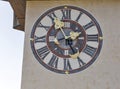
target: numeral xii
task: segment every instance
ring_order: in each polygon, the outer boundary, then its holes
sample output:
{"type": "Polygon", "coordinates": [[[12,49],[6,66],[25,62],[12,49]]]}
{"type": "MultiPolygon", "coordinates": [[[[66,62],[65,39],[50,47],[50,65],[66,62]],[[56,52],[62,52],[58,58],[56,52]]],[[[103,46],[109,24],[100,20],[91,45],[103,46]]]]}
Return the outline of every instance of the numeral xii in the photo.
{"type": "Polygon", "coordinates": [[[63,15],[62,18],[63,19],[71,19],[71,10],[69,9],[63,9],[61,10],[63,15]]]}

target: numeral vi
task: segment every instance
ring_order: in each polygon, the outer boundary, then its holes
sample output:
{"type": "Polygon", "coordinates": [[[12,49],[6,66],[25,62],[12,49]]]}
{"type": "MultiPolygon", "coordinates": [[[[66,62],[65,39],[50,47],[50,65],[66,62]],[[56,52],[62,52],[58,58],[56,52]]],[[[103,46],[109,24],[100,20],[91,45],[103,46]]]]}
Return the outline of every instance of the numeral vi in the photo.
{"type": "Polygon", "coordinates": [[[71,67],[69,59],[64,59],[64,70],[72,70],[72,67],[71,67]]]}

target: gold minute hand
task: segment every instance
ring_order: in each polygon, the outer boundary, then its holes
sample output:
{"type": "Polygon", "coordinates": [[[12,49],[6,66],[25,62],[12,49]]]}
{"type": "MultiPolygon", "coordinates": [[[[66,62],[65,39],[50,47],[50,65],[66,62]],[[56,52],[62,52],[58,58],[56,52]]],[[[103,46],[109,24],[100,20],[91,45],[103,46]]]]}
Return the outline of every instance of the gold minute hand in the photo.
{"type": "Polygon", "coordinates": [[[73,54],[68,55],[73,59],[77,59],[80,53],[78,52],[80,51],[75,52],[75,51],[71,45],[70,43],[69,45],[70,47],[73,53],[73,54]]]}
{"type": "Polygon", "coordinates": [[[73,59],[77,59],[77,58],[79,55],[80,54],[79,51],[78,52],[74,54],[70,54],[69,56],[73,59]]]}

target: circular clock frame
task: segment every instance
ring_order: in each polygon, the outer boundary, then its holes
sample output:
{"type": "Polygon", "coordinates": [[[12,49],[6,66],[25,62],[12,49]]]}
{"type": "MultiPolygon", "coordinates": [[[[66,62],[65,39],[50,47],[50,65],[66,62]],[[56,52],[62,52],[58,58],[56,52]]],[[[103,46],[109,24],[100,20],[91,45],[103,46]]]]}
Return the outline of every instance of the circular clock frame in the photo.
{"type": "MultiPolygon", "coordinates": [[[[51,45],[49,43],[51,42],[49,41],[49,35],[50,35],[50,32],[53,32],[51,30],[56,30],[54,29],[54,25],[51,26],[51,27],[47,33],[48,36],[46,37],[47,40],[46,40],[48,48],[52,51],[52,53],[54,53],[56,55],[60,57],[63,57],[63,58],[70,58],[70,56],[67,55],[64,55],[56,52],[56,53],[54,49],[52,49],[51,45]]],[[[81,47],[79,47],[79,52],[81,52],[85,45],[86,42],[85,40],[86,40],[86,34],[83,28],[82,28],[82,26],[75,22],[75,21],[72,21],[72,20],[63,20],[63,22],[70,22],[72,25],[77,25],[77,27],[79,27],[81,31],[82,36],[84,36],[84,41],[82,43],[81,47]]],[[[65,42],[63,42],[57,45],[60,48],[59,50],[61,49],[61,50],[67,50],[67,49],[69,50],[70,48],[69,45],[66,46],[65,47],[62,47],[62,44],[64,43],[65,46],[65,42]]],[[[78,40],[74,40],[72,46],[75,47],[77,44],[79,44],[78,40]]],[[[67,30],[68,32],[70,31],[74,31],[74,29],[71,29],[71,28],[66,27],[62,29],[67,30]],[[68,31],[68,30],[70,30],[68,31]]],[[[57,32],[55,34],[56,37],[58,37],[58,40],[60,35],[58,35],[61,32],[61,30],[57,30],[57,32]],[[58,35],[58,36],[57,35],[58,35]]],[[[54,45],[54,46],[56,46],[54,45]]],[[[62,33],[61,33],[62,34],[62,33]]],[[[70,33],[69,33],[70,34],[70,33]]],[[[61,38],[60,39],[61,39],[61,38]]],[[[62,40],[63,41],[63,40],[62,40]]],[[[65,41],[65,40],[64,40],[65,41]]],[[[53,48],[54,48],[54,47],[53,48]]]]}
{"type": "MultiPolygon", "coordinates": [[[[102,46],[103,41],[103,37],[101,29],[99,24],[95,18],[87,11],[81,8],[74,6],[66,5],[62,5],[64,6],[60,6],[52,8],[43,13],[38,19],[35,23],[32,29],[30,39],[31,48],[33,53],[35,57],[39,62],[42,65],[49,70],[50,70],[57,73],[64,74],[68,74],[77,73],[87,68],[92,64],[94,63],[94,62],[97,58],[100,53],[102,46]],[[70,58],[71,57],[67,55],[66,57],[65,54],[62,58],[61,53],[60,57],[58,53],[58,55],[54,52],[51,50],[55,50],[53,46],[52,49],[49,44],[49,34],[48,32],[53,29],[55,25],[54,20],[52,16],[54,16],[55,12],[55,11],[59,11],[63,12],[64,10],[67,11],[63,14],[67,13],[68,11],[68,14],[70,9],[70,16],[72,12],[73,11],[71,10],[80,12],[76,18],[76,20],[71,19],[69,15],[66,14],[66,18],[65,15],[63,15],[61,19],[59,20],[62,22],[69,21],[69,22],[71,21],[76,23],[79,24],[80,27],[85,33],[83,37],[85,38],[81,40],[84,42],[80,45],[83,45],[83,47],[81,48],[78,47],[80,56],[76,57],[76,59],[70,58]],[[40,36],[36,38],[36,34],[39,27],[44,28],[47,32],[46,37],[42,38],[42,40],[41,42],[41,38],[39,41],[40,36]],[[81,25],[78,20],[80,20],[82,15],[83,15],[87,16],[90,20],[90,22],[84,25],[81,25]],[[42,19],[46,18],[44,17],[48,17],[52,20],[52,24],[48,27],[46,25],[46,27],[42,24],[41,23],[42,19]],[[36,46],[37,41],[40,45],[42,42],[43,41],[45,41],[46,45],[45,47],[41,47],[38,49],[36,46]],[[87,34],[88,29],[93,29],[91,28],[96,27],[92,30],[96,29],[97,35],[96,33],[92,34],[87,34]],[[56,66],[58,66],[58,61],[59,61],[62,60],[63,62],[61,65],[63,65],[61,69],[56,66]],[[95,47],[90,46],[87,44],[91,42],[92,43],[96,43],[97,46],[95,47]],[[84,59],[87,60],[87,57],[82,55],[83,54],[89,56],[88,58],[89,60],[90,61],[84,62],[84,59]],[[71,60],[77,60],[78,63],[76,64],[71,62],[71,60]],[[76,65],[80,66],[77,68],[71,68],[76,65]],[[45,62],[44,60],[49,60],[49,62],[45,62]],[[50,52],[53,55],[49,56],[48,55],[50,55],[50,52]],[[46,55],[48,57],[46,59],[46,55]],[[73,66],[70,65],[74,64],[73,65],[73,66]],[[58,59],[61,58],[63,59],[58,59]],[[40,49],[40,51],[38,50],[40,49]],[[50,15],[51,14],[53,15],[50,15]],[[92,59],[89,59],[90,58],[92,59]]],[[[61,31],[60,29],[63,31],[65,31],[65,29],[63,28],[58,28],[57,33],[53,32],[56,33],[54,35],[58,34],[59,31],[61,31]]],[[[59,47],[55,49],[59,49],[61,47],[59,47]]],[[[80,29],[79,28],[79,31],[77,30],[79,33],[80,29]]],[[[66,33],[69,34],[70,34],[70,32],[66,33]]],[[[78,39],[77,36],[76,39],[78,39]]],[[[77,46],[73,47],[74,48],[77,46]]],[[[65,39],[64,41],[66,41],[65,39]]],[[[39,46],[38,44],[37,46],[39,46]]],[[[68,48],[70,48],[69,46],[68,48]]],[[[59,64],[60,66],[60,62],[59,64]]],[[[86,21],[86,18],[85,19],[86,21]]],[[[60,33],[61,34],[62,32],[60,33]]]]}

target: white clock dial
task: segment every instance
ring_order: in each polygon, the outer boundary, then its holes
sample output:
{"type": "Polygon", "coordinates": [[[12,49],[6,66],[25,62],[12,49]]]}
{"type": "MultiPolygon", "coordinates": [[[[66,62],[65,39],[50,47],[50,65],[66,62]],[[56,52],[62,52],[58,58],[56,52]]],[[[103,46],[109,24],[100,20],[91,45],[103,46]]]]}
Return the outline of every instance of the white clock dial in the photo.
{"type": "Polygon", "coordinates": [[[57,73],[63,74],[78,73],[78,72],[83,70],[90,66],[96,59],[98,56],[100,52],[102,45],[103,38],[100,26],[99,25],[95,18],[88,12],[85,10],[78,7],[66,5],[62,6],[60,6],[52,8],[47,11],[41,15],[35,23],[31,32],[30,41],[32,50],[35,57],[40,63],[41,64],[46,68],[57,73]]]}

